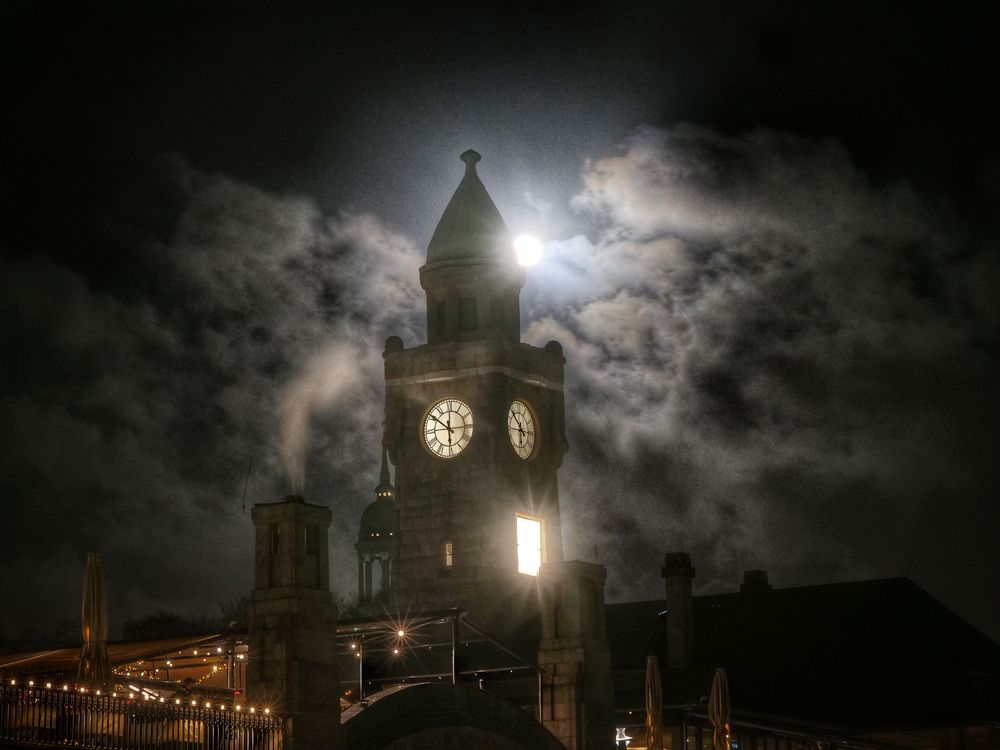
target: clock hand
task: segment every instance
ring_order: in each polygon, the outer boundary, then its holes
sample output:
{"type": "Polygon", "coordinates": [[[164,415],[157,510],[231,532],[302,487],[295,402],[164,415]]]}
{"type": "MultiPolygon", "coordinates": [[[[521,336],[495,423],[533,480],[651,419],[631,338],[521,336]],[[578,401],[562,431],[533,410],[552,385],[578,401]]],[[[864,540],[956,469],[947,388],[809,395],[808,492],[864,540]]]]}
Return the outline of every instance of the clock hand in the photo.
{"type": "Polygon", "coordinates": [[[451,432],[453,430],[450,426],[450,416],[449,419],[449,424],[447,424],[431,413],[430,417],[451,432]]]}

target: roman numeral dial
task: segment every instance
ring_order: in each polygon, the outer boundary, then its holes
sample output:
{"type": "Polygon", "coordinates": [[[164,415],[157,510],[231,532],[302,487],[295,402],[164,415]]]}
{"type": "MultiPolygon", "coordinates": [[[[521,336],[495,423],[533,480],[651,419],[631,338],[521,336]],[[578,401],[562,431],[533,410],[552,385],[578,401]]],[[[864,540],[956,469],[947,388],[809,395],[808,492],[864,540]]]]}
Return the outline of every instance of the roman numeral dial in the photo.
{"type": "Polygon", "coordinates": [[[473,416],[471,408],[463,401],[453,398],[447,398],[439,401],[431,406],[423,421],[422,433],[425,444],[431,452],[442,458],[455,458],[469,443],[473,433],[473,416]]]}
{"type": "Polygon", "coordinates": [[[514,400],[508,410],[507,417],[508,433],[513,449],[521,459],[528,459],[532,457],[536,444],[536,421],[530,408],[524,401],[514,400]]]}

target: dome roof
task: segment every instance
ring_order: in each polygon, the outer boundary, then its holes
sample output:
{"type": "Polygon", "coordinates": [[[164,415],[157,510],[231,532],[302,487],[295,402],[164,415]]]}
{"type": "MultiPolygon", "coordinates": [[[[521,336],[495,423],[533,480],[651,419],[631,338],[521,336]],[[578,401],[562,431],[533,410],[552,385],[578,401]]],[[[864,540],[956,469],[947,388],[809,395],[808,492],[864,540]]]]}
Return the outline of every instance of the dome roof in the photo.
{"type": "Polygon", "coordinates": [[[390,539],[396,530],[396,504],[392,497],[380,497],[368,505],[362,514],[358,541],[369,541],[375,539],[390,539]]]}
{"type": "Polygon", "coordinates": [[[380,480],[378,485],[375,489],[376,499],[368,505],[362,514],[358,542],[390,539],[396,530],[396,507],[394,497],[394,488],[390,480],[387,451],[383,448],[380,472],[380,480]]]}
{"type": "Polygon", "coordinates": [[[477,152],[469,150],[460,155],[466,166],[465,174],[443,214],[429,244],[427,254],[427,265],[432,266],[473,263],[516,264],[516,256],[509,232],[497,208],[477,174],[475,165],[481,158],[477,152]]]}

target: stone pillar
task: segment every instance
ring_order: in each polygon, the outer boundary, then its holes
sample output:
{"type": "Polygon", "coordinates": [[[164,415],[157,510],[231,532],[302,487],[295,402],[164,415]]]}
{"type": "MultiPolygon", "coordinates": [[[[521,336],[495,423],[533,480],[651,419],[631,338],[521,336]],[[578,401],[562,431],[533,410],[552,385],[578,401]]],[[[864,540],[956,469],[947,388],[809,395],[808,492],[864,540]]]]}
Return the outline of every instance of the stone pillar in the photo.
{"type": "Polygon", "coordinates": [[[539,646],[538,664],[544,670],[542,722],[569,750],[609,750],[614,747],[614,701],[610,653],[606,638],[604,592],[606,569],[602,566],[579,561],[543,564],[539,576],[542,598],[542,640],[539,646]]]}
{"type": "Polygon", "coordinates": [[[252,513],[255,529],[255,587],[251,596],[250,643],[247,683],[248,703],[266,707],[286,719],[285,750],[342,749],[340,721],[338,656],[336,637],[336,613],[329,587],[328,534],[331,512],[327,507],[306,503],[301,496],[290,496],[279,502],[255,505],[252,513]]]}
{"type": "Polygon", "coordinates": [[[390,580],[390,558],[386,557],[380,558],[381,574],[381,589],[379,593],[382,598],[385,598],[389,593],[391,589],[390,580]]]}
{"type": "Polygon", "coordinates": [[[693,624],[691,582],[695,575],[695,570],[692,566],[689,553],[679,552],[665,554],[665,564],[661,571],[664,578],[666,591],[668,668],[672,670],[681,670],[687,668],[693,653],[693,624]]]}

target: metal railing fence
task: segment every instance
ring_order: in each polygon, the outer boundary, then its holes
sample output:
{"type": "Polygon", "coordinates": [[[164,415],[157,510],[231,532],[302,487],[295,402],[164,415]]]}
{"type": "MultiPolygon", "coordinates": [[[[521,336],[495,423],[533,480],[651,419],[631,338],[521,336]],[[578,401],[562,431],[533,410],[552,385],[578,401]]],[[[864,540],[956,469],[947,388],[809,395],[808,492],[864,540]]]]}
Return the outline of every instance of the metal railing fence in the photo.
{"type": "Polygon", "coordinates": [[[35,687],[0,685],[0,740],[39,746],[71,745],[104,750],[281,750],[283,724],[278,716],[219,708],[209,708],[140,699],[90,694],[35,687]]]}

